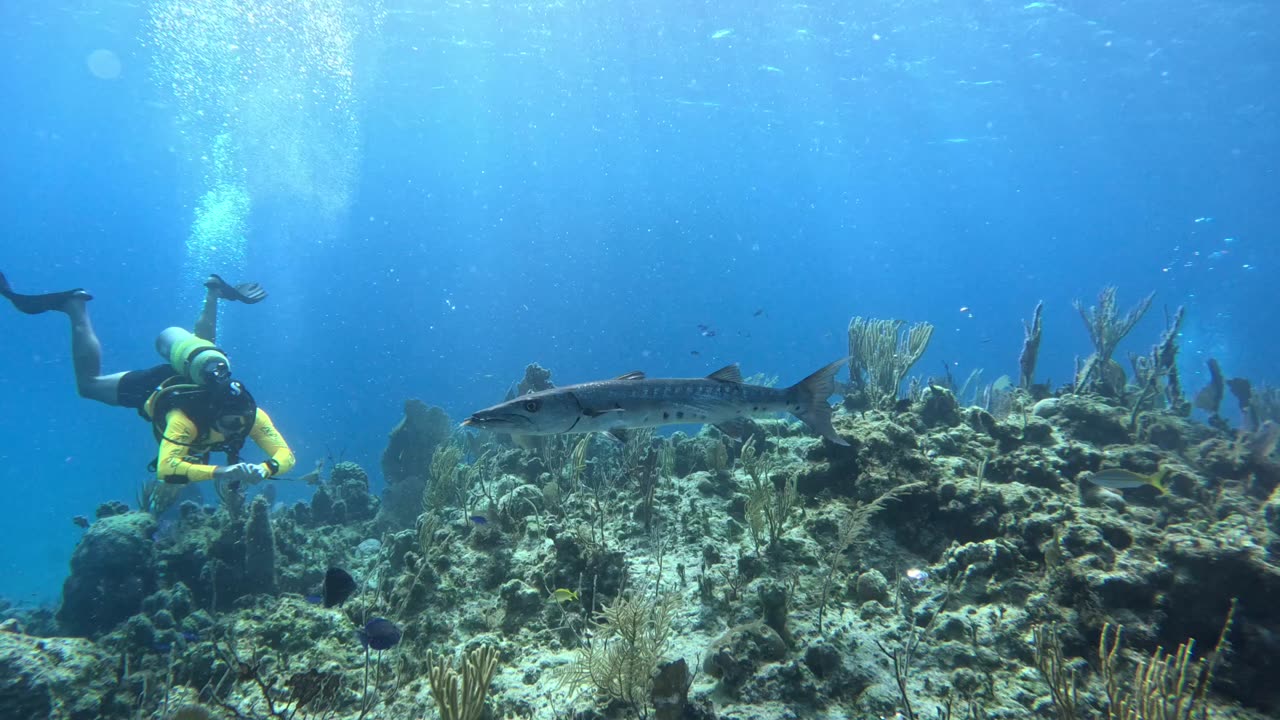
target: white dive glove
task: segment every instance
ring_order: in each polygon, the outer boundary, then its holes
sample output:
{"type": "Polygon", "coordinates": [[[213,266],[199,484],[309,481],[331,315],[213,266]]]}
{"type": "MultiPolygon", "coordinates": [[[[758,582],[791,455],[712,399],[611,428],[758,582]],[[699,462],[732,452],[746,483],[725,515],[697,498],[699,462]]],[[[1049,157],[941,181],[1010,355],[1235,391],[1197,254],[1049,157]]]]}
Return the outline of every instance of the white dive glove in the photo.
{"type": "Polygon", "coordinates": [[[229,483],[246,483],[255,484],[269,477],[269,473],[264,465],[244,462],[238,464],[217,467],[214,471],[214,479],[229,483]]]}

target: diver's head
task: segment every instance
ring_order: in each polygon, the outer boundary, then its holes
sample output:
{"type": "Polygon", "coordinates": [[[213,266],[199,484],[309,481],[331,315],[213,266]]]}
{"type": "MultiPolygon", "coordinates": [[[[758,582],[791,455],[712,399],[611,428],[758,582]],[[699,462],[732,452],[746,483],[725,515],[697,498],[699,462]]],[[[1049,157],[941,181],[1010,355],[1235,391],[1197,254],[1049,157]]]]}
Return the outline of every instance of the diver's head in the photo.
{"type": "Polygon", "coordinates": [[[210,341],[200,338],[180,327],[170,327],[161,332],[156,341],[156,349],[161,356],[168,360],[174,371],[195,383],[205,385],[224,385],[231,380],[231,368],[229,360],[225,354],[210,341]]]}
{"type": "Polygon", "coordinates": [[[213,387],[213,429],[226,436],[244,435],[248,433],[256,419],[257,403],[242,382],[229,379],[213,387]]]}

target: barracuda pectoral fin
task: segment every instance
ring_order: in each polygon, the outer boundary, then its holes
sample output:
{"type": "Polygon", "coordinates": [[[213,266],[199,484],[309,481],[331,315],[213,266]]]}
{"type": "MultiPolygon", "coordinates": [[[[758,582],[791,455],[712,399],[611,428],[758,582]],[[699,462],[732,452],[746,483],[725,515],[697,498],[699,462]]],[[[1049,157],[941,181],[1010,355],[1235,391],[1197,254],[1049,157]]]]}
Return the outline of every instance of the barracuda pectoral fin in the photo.
{"type": "Polygon", "coordinates": [[[835,392],[835,372],[849,360],[843,358],[824,367],[785,391],[790,411],[811,429],[835,444],[846,446],[850,444],[837,434],[832,424],[832,410],[826,399],[835,392]]]}
{"type": "Polygon", "coordinates": [[[597,410],[589,408],[583,408],[582,411],[583,415],[589,418],[593,418],[612,413],[619,413],[623,412],[623,408],[616,408],[600,410],[597,410]]]}
{"type": "Polygon", "coordinates": [[[708,379],[725,382],[742,383],[743,377],[738,364],[736,363],[724,367],[714,372],[707,376],[708,379]]]}
{"type": "Polygon", "coordinates": [[[752,422],[746,418],[739,418],[725,421],[713,424],[723,434],[736,442],[740,442],[749,436],[754,427],[752,422]]]}
{"type": "Polygon", "coordinates": [[[628,437],[628,430],[620,428],[617,428],[606,431],[607,435],[614,440],[619,443],[625,444],[628,437]]]}

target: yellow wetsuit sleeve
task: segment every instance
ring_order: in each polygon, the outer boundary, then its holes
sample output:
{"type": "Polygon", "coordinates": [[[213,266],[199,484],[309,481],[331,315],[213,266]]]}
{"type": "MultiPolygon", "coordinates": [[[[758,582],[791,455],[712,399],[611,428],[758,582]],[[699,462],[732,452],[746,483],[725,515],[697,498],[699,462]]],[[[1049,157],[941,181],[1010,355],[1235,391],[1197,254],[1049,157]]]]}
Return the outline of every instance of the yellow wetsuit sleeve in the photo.
{"type": "Polygon", "coordinates": [[[278,468],[274,475],[280,475],[286,473],[293,468],[296,462],[295,456],[264,410],[258,407],[254,425],[250,433],[250,437],[268,456],[278,464],[278,468]]]}
{"type": "Polygon", "coordinates": [[[213,476],[215,466],[189,462],[186,458],[194,453],[191,445],[197,438],[197,427],[183,411],[175,409],[167,413],[164,435],[160,442],[157,464],[157,474],[160,481],[181,483],[210,480],[213,476]]]}

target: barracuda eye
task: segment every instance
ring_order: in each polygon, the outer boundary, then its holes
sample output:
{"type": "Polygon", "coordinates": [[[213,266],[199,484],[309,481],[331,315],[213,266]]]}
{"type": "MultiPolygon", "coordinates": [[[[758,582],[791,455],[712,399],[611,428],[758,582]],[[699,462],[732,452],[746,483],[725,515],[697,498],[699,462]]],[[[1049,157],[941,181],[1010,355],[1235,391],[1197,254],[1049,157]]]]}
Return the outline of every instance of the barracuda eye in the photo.
{"type": "Polygon", "coordinates": [[[527,412],[534,413],[538,412],[542,404],[540,400],[528,400],[523,403],[523,407],[527,412]]]}

